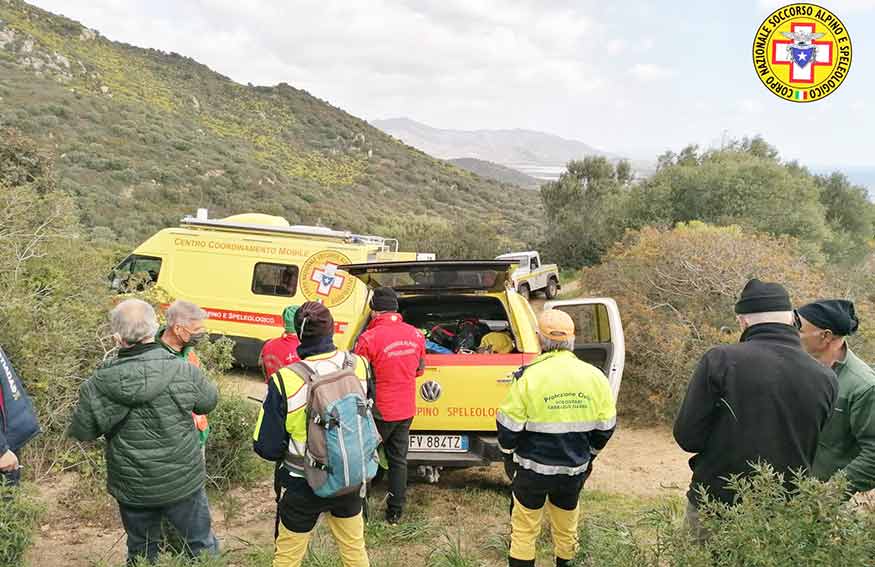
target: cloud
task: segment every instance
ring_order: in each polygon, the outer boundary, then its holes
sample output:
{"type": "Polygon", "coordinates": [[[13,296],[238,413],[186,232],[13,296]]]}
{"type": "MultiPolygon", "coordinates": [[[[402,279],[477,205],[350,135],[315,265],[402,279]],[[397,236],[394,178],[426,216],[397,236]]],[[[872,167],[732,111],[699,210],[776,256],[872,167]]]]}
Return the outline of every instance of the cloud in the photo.
{"type": "Polygon", "coordinates": [[[569,101],[602,88],[608,83],[590,56],[599,45],[591,35],[595,24],[580,3],[558,1],[548,10],[538,1],[510,3],[499,0],[394,1],[347,2],[343,0],[248,0],[129,1],[113,0],[34,0],[42,8],[71,14],[113,39],[185,54],[240,82],[270,85],[285,81],[364,118],[404,115],[434,119],[443,126],[463,126],[473,116],[479,117],[479,126],[516,125],[508,117],[522,110],[553,109],[559,100],[569,101]],[[452,109],[475,108],[477,112],[453,115],[452,109]]]}
{"type": "Polygon", "coordinates": [[[665,79],[674,75],[674,71],[670,68],[650,63],[638,63],[629,68],[629,73],[639,80],[646,81],[653,81],[665,79]]]}

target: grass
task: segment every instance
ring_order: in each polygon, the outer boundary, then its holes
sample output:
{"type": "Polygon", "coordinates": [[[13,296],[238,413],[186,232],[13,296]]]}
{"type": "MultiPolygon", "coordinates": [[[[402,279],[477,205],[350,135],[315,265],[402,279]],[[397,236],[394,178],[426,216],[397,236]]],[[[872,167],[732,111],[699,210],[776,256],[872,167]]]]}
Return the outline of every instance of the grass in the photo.
{"type": "MultiPolygon", "coordinates": [[[[408,503],[402,524],[392,527],[382,520],[385,509],[385,489],[378,485],[370,494],[370,519],[365,526],[365,538],[371,564],[383,567],[491,567],[505,564],[510,541],[509,510],[509,487],[499,467],[446,472],[437,486],[413,480],[408,493],[408,503]]],[[[268,567],[272,561],[273,508],[264,478],[261,484],[248,489],[210,495],[214,511],[222,510],[228,518],[217,526],[217,534],[222,541],[223,556],[196,563],[201,567],[268,567]]],[[[681,497],[650,497],[630,496],[600,491],[584,490],[581,499],[581,542],[597,542],[603,533],[619,524],[637,525],[645,520],[648,511],[668,505],[681,509],[681,497]]],[[[326,523],[321,520],[312,536],[304,567],[337,567],[341,565],[337,549],[326,523]]],[[[538,561],[552,561],[552,542],[545,516],[544,527],[537,545],[538,561]]],[[[157,567],[180,567],[185,564],[182,557],[167,555],[162,557],[157,567]]],[[[88,497],[99,503],[101,499],[87,491],[77,490],[77,497],[84,500],[75,506],[77,510],[88,510],[88,497]]],[[[118,562],[88,562],[74,564],[93,567],[117,567],[118,562]]],[[[112,557],[121,557],[124,544],[122,539],[112,557]]],[[[104,553],[92,550],[90,554],[100,557],[104,553]]]]}

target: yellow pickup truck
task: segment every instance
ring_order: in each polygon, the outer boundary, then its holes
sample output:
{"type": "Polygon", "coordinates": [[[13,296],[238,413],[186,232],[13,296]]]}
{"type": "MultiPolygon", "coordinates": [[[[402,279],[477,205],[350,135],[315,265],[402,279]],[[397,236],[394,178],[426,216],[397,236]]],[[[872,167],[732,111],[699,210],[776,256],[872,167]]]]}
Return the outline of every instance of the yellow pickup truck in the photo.
{"type": "MultiPolygon", "coordinates": [[[[485,332],[506,335],[509,340],[506,352],[486,352],[478,346],[449,352],[430,341],[424,375],[418,379],[417,412],[411,428],[409,462],[420,467],[420,473],[435,483],[442,468],[485,465],[502,459],[496,440],[496,412],[512,380],[512,373],[540,353],[535,314],[528,301],[512,287],[511,273],[518,264],[512,260],[384,262],[343,265],[340,270],[363,281],[370,289],[381,286],[393,287],[399,295],[399,311],[407,322],[423,330],[428,338],[434,328],[453,330],[460,322],[475,320],[485,332]]],[[[616,398],[620,385],[625,357],[623,330],[616,302],[608,298],[582,298],[545,303],[545,309],[560,309],[570,314],[576,323],[575,355],[603,370],[616,398]]],[[[350,339],[364,331],[369,315],[368,301],[352,327],[350,339]]]]}

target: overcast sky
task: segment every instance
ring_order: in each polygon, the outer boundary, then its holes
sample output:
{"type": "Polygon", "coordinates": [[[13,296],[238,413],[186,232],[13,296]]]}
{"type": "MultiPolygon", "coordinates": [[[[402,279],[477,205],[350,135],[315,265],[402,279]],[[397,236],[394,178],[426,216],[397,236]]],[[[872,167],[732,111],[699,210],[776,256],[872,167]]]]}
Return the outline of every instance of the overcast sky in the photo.
{"type": "Polygon", "coordinates": [[[783,157],[814,165],[875,165],[871,138],[875,120],[875,44],[870,40],[875,29],[875,0],[820,1],[843,20],[853,40],[854,60],[843,87],[823,101],[800,105],[780,100],[762,86],[752,68],[751,45],[756,28],[773,9],[790,1],[756,0],[721,1],[633,0],[614,2],[579,0],[512,1],[498,0],[30,0],[40,7],[70,17],[114,40],[185,54],[240,82],[266,85],[287,82],[366,120],[404,116],[444,129],[527,128],[577,139],[607,151],[651,158],[666,148],[678,149],[688,143],[718,146],[725,130],[728,137],[760,134],[779,148],[783,157]]]}

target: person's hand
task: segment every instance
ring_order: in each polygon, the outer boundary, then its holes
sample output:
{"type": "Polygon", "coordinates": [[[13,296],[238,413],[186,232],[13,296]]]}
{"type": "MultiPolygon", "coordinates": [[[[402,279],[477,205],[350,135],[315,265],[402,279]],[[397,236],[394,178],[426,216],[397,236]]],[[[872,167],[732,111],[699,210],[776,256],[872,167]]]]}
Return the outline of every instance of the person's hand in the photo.
{"type": "Polygon", "coordinates": [[[509,454],[504,454],[503,462],[505,472],[509,480],[513,481],[516,473],[516,466],[513,460],[513,453],[509,454]]]}
{"type": "Polygon", "coordinates": [[[11,450],[7,450],[0,458],[0,471],[7,472],[11,472],[15,470],[19,467],[19,462],[17,456],[11,450]]]}

